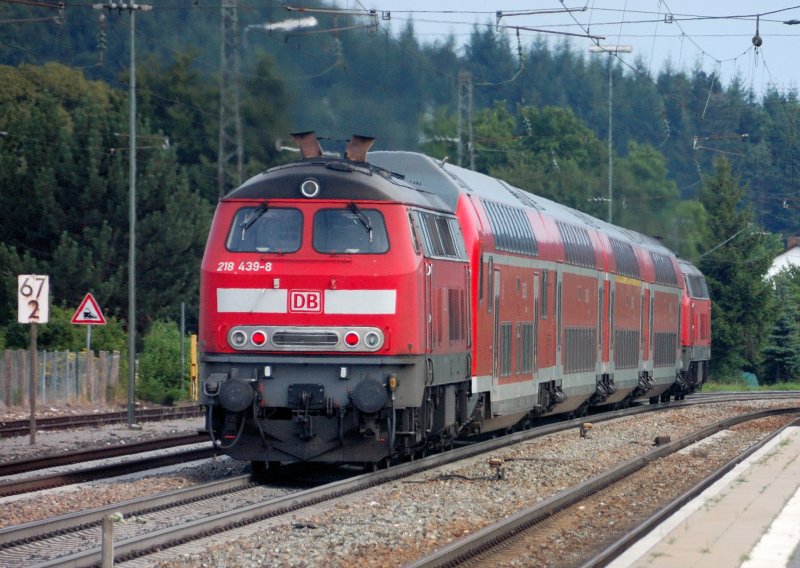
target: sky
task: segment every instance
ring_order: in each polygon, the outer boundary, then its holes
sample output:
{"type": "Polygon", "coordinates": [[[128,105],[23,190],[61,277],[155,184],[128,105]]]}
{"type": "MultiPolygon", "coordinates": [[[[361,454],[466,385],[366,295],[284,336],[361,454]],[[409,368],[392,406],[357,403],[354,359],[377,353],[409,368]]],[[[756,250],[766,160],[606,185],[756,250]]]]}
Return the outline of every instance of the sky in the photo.
{"type": "Polygon", "coordinates": [[[759,96],[771,88],[786,90],[800,87],[800,0],[726,0],[572,0],[540,0],[534,1],[502,0],[359,0],[340,0],[339,6],[350,10],[376,9],[382,26],[389,24],[397,34],[411,18],[418,39],[425,44],[443,40],[451,33],[460,44],[467,41],[474,25],[491,27],[497,24],[496,11],[504,12],[497,29],[510,36],[512,47],[516,45],[516,27],[534,28],[551,32],[577,34],[581,37],[521,30],[520,35],[523,46],[528,45],[537,37],[546,37],[552,46],[568,37],[576,51],[585,50],[586,57],[595,56],[588,49],[595,44],[632,46],[632,53],[619,55],[625,61],[641,60],[654,76],[670,61],[673,69],[691,70],[698,65],[709,74],[716,73],[725,85],[737,74],[759,96]],[[757,28],[762,42],[758,49],[752,44],[757,28]],[[516,15],[519,11],[540,11],[534,14],[516,15]],[[786,25],[784,21],[799,20],[798,25],[786,25]],[[587,35],[603,37],[592,40],[587,35]],[[565,14],[564,7],[573,9],[565,14]]]}

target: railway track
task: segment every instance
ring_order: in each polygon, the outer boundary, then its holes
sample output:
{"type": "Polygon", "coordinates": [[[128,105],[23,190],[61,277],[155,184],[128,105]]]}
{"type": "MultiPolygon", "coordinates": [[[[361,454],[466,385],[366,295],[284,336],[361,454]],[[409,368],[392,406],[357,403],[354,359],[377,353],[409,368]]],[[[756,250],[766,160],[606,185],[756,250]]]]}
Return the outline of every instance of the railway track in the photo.
{"type": "MultiPolygon", "coordinates": [[[[128,421],[127,412],[115,412],[80,415],[71,415],[36,418],[36,430],[59,430],[91,426],[98,426],[106,424],[120,424],[128,421]]],[[[138,422],[155,421],[199,417],[202,409],[198,406],[176,406],[176,407],[141,409],[136,410],[135,417],[138,422]]],[[[0,439],[9,437],[24,436],[30,433],[30,420],[11,420],[9,421],[0,421],[0,439]]]]}
{"type": "MultiPolygon", "coordinates": [[[[125,518],[146,519],[144,523],[127,523],[116,528],[114,549],[116,562],[134,558],[155,550],[162,550],[202,536],[230,531],[245,524],[253,523],[323,503],[330,500],[394,481],[459,460],[484,454],[506,446],[576,427],[581,423],[579,419],[542,427],[479,443],[391,468],[284,495],[250,494],[246,491],[269,491],[269,488],[250,489],[250,480],[246,476],[190,490],[168,493],[157,497],[157,502],[139,500],[81,514],[62,517],[0,531],[0,564],[21,557],[42,559],[41,566],[79,566],[99,564],[101,552],[99,523],[110,510],[121,513],[125,518]],[[79,544],[72,543],[62,548],[61,542],[74,532],[79,544]],[[221,510],[215,494],[226,494],[224,501],[231,507],[221,510]],[[187,496],[191,491],[191,516],[185,511],[187,496]],[[233,497],[227,492],[240,493],[247,505],[237,506],[241,497],[233,497]],[[42,551],[32,550],[31,546],[37,546],[51,555],[44,559],[42,551]],[[56,549],[73,551],[63,556],[58,554],[56,549]],[[57,527],[59,537],[49,534],[57,527]],[[47,540],[56,538],[57,546],[47,540]],[[134,525],[133,535],[129,525],[134,525]],[[153,511],[160,511],[155,518],[153,511]],[[203,493],[212,495],[204,498],[203,493]]],[[[613,412],[594,418],[594,422],[651,411],[650,405],[613,412]]]]}
{"type": "MultiPolygon", "coordinates": [[[[191,492],[182,490],[167,493],[151,498],[144,498],[79,514],[73,514],[0,530],[0,565],[6,563],[12,566],[22,558],[34,558],[38,567],[88,566],[100,563],[102,554],[100,522],[112,510],[134,519],[140,519],[156,510],[160,511],[157,521],[139,524],[133,523],[136,534],[132,536],[130,526],[125,524],[124,533],[115,535],[115,563],[190,541],[199,537],[225,532],[245,524],[254,523],[397,480],[459,460],[495,450],[515,443],[576,427],[578,420],[546,426],[475,444],[375,472],[360,475],[318,487],[271,498],[247,493],[244,497],[246,505],[238,506],[239,499],[233,499],[231,494],[249,488],[250,478],[245,476],[215,484],[208,484],[191,492]],[[224,502],[233,507],[223,511],[219,509],[219,494],[225,494],[224,502]],[[187,518],[184,508],[188,501],[193,518],[187,518]],[[158,531],[146,531],[147,525],[157,525],[158,531]],[[167,527],[163,526],[165,522],[178,523],[167,527]]],[[[632,415],[648,411],[648,406],[607,413],[616,416],[632,415]]]]}
{"type": "MultiPolygon", "coordinates": [[[[115,463],[89,466],[69,471],[29,476],[20,479],[0,480],[0,497],[4,497],[118,476],[212,457],[220,453],[208,444],[207,447],[189,449],[182,451],[164,453],[160,455],[126,460],[115,463]]],[[[0,465],[0,475],[9,476],[39,470],[45,468],[101,460],[123,456],[134,456],[141,453],[207,442],[207,436],[197,435],[187,435],[106,448],[94,449],[0,465]]]]}
{"type": "MultiPolygon", "coordinates": [[[[410,564],[406,568],[437,568],[461,566],[468,567],[504,565],[515,559],[530,556],[529,551],[537,548],[549,540],[548,531],[562,532],[564,527],[574,524],[577,513],[591,507],[602,507],[613,499],[612,494],[623,483],[630,485],[644,484],[655,476],[648,470],[656,468],[655,463],[719,432],[741,423],[783,414],[797,414],[797,408],[756,412],[724,420],[683,438],[657,447],[645,455],[630,460],[577,486],[561,492],[543,502],[520,511],[515,515],[488,526],[475,533],[410,564]]],[[[621,537],[612,540],[605,549],[577,564],[583,568],[605,566],[635,542],[706,489],[783,430],[783,426],[719,468],[664,507],[647,516],[631,530],[621,530],[621,537]]],[[[800,425],[800,418],[795,418],[790,425],[800,425]]],[[[565,561],[564,566],[576,565],[565,561]]]]}
{"type": "MultiPolygon", "coordinates": [[[[463,459],[564,430],[575,429],[585,418],[548,425],[472,445],[447,453],[334,483],[285,495],[247,494],[253,480],[245,476],[221,482],[215,487],[189,489],[183,492],[166,493],[157,497],[156,501],[136,500],[91,511],[47,519],[43,521],[0,530],[0,565],[29,566],[28,562],[16,563],[18,558],[36,558],[39,566],[78,566],[98,564],[101,552],[100,541],[100,522],[111,510],[129,521],[115,525],[115,556],[119,562],[183,543],[204,535],[225,533],[243,525],[275,517],[393,481],[463,459]],[[61,548],[61,540],[74,533],[78,535],[79,544],[61,548]],[[214,502],[216,492],[227,504],[223,511],[214,502]],[[240,492],[247,506],[236,506],[239,498],[229,496],[240,492]],[[46,553],[32,551],[37,541],[46,553]],[[70,550],[70,554],[61,557],[59,550],[70,550]],[[157,534],[151,534],[154,527],[158,527],[157,534]],[[47,539],[55,538],[57,545],[47,539]]],[[[591,417],[596,422],[658,410],[729,400],[741,401],[741,394],[727,395],[714,394],[677,403],[639,406],[591,417]]],[[[786,392],[765,397],[792,398],[786,392]]],[[[131,467],[124,467],[126,473],[131,467]]]]}

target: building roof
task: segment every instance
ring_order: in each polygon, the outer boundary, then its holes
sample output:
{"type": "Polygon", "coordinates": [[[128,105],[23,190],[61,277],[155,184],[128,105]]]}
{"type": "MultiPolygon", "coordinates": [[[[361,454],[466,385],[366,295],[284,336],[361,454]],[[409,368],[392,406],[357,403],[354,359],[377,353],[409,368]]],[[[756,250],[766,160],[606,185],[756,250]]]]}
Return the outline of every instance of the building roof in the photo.
{"type": "Polygon", "coordinates": [[[800,245],[796,245],[776,257],[773,261],[772,265],[768,271],[766,276],[769,278],[773,277],[782,270],[794,266],[800,266],[800,245]]]}

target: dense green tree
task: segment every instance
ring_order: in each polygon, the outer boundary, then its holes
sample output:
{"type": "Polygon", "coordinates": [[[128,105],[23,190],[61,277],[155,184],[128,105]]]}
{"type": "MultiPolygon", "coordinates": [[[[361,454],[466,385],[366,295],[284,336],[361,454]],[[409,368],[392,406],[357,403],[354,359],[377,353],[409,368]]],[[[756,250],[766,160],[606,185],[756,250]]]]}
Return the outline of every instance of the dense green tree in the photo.
{"type": "MultiPolygon", "coordinates": [[[[614,222],[648,235],[664,239],[665,244],[678,251],[680,243],[673,240],[678,234],[671,230],[678,220],[682,219],[678,213],[680,202],[678,187],[668,176],[665,156],[649,145],[631,142],[627,154],[624,158],[615,160],[613,184],[614,190],[614,222]]],[[[684,240],[688,237],[687,233],[693,231],[693,227],[688,225],[681,227],[680,237],[684,240]]]]}
{"type": "Polygon", "coordinates": [[[794,267],[780,273],[771,279],[774,290],[774,304],[778,314],[763,351],[764,358],[762,378],[764,382],[771,383],[790,381],[796,381],[800,375],[800,311],[797,306],[800,301],[800,269],[794,267]]]}
{"type": "Polygon", "coordinates": [[[519,109],[517,132],[519,137],[513,150],[506,153],[507,159],[505,163],[493,167],[490,173],[528,191],[600,217],[605,217],[605,201],[600,201],[606,193],[605,172],[605,149],[601,141],[568,109],[560,107],[547,107],[540,109],[533,107],[524,107],[519,109]]]}
{"type": "Polygon", "coordinates": [[[756,372],[761,359],[761,353],[768,331],[772,325],[770,287],[764,277],[771,263],[774,243],[758,233],[753,221],[753,211],[742,204],[745,191],[731,171],[729,162],[723,158],[716,161],[714,175],[705,177],[699,198],[708,212],[707,251],[701,256],[700,267],[708,281],[712,302],[712,376],[718,380],[735,377],[739,370],[756,372]]]}
{"type": "MultiPolygon", "coordinates": [[[[9,133],[0,138],[0,225],[3,291],[6,300],[0,313],[0,327],[15,320],[16,274],[23,270],[51,275],[51,297],[53,305],[76,305],[87,291],[93,290],[106,315],[127,318],[128,199],[126,140],[115,133],[124,131],[126,102],[121,94],[102,83],[87,81],[80,72],[55,64],[42,67],[22,66],[18,68],[0,67],[0,130],[9,133]]],[[[181,301],[196,302],[199,275],[197,270],[210,219],[210,204],[189,187],[185,171],[177,165],[175,149],[142,148],[136,153],[139,165],[137,184],[137,216],[140,222],[137,241],[138,289],[140,300],[139,325],[160,317],[178,318],[181,301]]],[[[144,127],[139,131],[145,138],[150,134],[144,127]]]]}

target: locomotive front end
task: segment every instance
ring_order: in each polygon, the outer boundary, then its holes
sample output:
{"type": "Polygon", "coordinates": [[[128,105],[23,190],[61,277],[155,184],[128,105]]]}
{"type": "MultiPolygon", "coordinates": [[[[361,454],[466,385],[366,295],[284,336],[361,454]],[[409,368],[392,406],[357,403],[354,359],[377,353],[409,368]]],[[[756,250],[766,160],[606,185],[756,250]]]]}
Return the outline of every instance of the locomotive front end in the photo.
{"type": "Polygon", "coordinates": [[[421,407],[430,364],[426,364],[425,325],[422,315],[425,265],[415,243],[408,205],[397,201],[391,176],[346,161],[322,161],[285,166],[257,176],[219,202],[202,264],[200,338],[201,403],[207,407],[207,428],[215,444],[233,458],[253,462],[254,467],[299,461],[379,463],[391,456],[399,429],[407,429],[398,417],[405,409],[421,407]]]}

